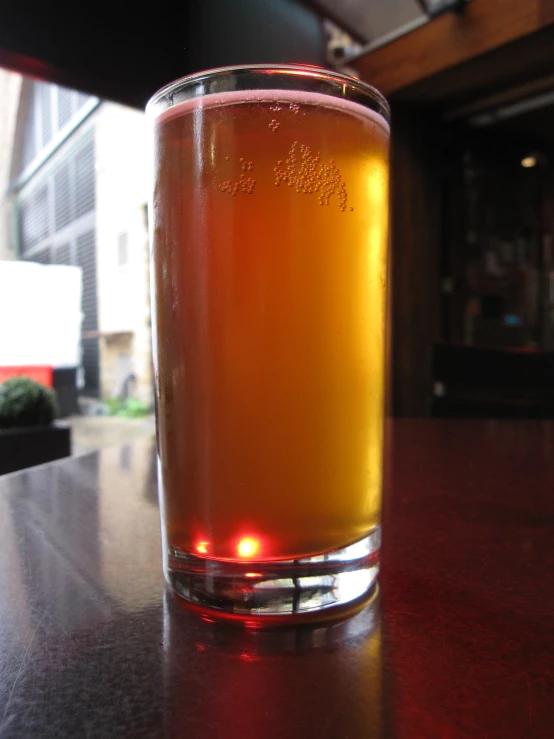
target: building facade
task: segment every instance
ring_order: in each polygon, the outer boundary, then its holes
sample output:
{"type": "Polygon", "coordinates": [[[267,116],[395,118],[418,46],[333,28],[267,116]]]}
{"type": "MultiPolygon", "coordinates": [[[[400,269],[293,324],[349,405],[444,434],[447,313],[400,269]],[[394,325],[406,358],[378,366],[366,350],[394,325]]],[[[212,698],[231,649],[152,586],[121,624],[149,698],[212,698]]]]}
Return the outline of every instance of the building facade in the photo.
{"type": "Polygon", "coordinates": [[[0,114],[0,258],[29,260],[43,264],[68,264],[82,268],[82,340],[81,393],[93,399],[132,395],[150,404],[152,397],[148,263],[147,209],[147,129],[144,114],[72,90],[5,72],[0,72],[0,90],[7,90],[0,114]]]}

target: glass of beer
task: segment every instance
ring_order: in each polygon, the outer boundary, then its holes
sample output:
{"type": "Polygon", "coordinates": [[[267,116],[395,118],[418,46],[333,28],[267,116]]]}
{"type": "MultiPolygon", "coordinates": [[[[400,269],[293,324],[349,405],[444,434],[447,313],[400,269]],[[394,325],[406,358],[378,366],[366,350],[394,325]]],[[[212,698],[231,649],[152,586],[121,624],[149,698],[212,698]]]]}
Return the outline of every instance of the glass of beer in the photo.
{"type": "Polygon", "coordinates": [[[150,100],[147,110],[153,128],[154,167],[150,225],[155,386],[164,569],[167,580],[179,595],[205,609],[256,622],[334,614],[360,602],[374,588],[379,560],[383,458],[388,197],[389,107],[378,91],[352,77],[304,65],[266,65],[217,69],[190,76],[166,86],[150,100]]]}

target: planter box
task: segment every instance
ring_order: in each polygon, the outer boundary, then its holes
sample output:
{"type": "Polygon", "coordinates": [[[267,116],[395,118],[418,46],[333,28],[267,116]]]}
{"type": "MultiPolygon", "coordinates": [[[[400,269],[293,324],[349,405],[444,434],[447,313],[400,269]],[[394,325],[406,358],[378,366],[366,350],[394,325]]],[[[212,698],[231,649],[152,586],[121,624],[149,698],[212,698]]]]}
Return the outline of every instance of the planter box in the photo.
{"type": "Polygon", "coordinates": [[[63,423],[45,427],[34,427],[6,429],[0,429],[0,475],[70,456],[71,452],[71,427],[63,423]]]}

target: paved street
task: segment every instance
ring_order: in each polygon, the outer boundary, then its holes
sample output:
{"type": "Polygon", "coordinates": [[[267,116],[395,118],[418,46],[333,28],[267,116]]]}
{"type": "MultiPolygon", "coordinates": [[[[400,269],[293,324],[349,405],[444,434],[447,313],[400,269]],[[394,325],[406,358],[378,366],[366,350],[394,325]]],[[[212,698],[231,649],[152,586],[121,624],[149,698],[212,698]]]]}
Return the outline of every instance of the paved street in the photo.
{"type": "Polygon", "coordinates": [[[153,436],[155,432],[155,426],[154,415],[139,419],[128,419],[109,416],[95,416],[75,415],[64,420],[72,426],[72,455],[79,455],[98,449],[123,445],[147,437],[153,436]]]}

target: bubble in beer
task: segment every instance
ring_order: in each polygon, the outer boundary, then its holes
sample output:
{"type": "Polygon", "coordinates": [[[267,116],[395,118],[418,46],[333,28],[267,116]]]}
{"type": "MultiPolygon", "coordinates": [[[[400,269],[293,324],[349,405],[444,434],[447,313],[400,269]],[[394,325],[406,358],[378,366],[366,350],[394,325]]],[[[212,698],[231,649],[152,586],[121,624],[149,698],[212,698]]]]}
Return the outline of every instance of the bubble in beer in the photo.
{"type": "Polygon", "coordinates": [[[299,111],[300,111],[300,107],[298,104],[294,103],[290,103],[289,106],[289,108],[294,115],[298,115],[299,111]]]}
{"type": "MultiPolygon", "coordinates": [[[[256,183],[255,179],[243,173],[241,173],[238,180],[234,182],[231,180],[226,180],[217,185],[222,192],[235,196],[240,192],[242,192],[250,195],[253,194],[256,183]]],[[[243,171],[253,171],[253,161],[240,157],[239,162],[243,171]]]]}
{"type": "Polygon", "coordinates": [[[276,119],[272,119],[268,125],[268,126],[272,132],[276,132],[279,128],[280,124],[276,119]]]}
{"type": "Polygon", "coordinates": [[[278,102],[274,102],[273,105],[270,106],[270,110],[274,112],[280,112],[282,109],[278,102]]]}
{"type": "Polygon", "coordinates": [[[329,205],[331,197],[336,196],[340,210],[345,212],[347,204],[347,194],[346,185],[338,168],[332,159],[328,164],[321,161],[320,153],[314,154],[309,146],[302,144],[298,148],[298,142],[294,141],[290,149],[285,164],[280,159],[274,170],[276,176],[275,185],[279,185],[283,182],[301,194],[317,194],[321,205],[329,205]]]}

